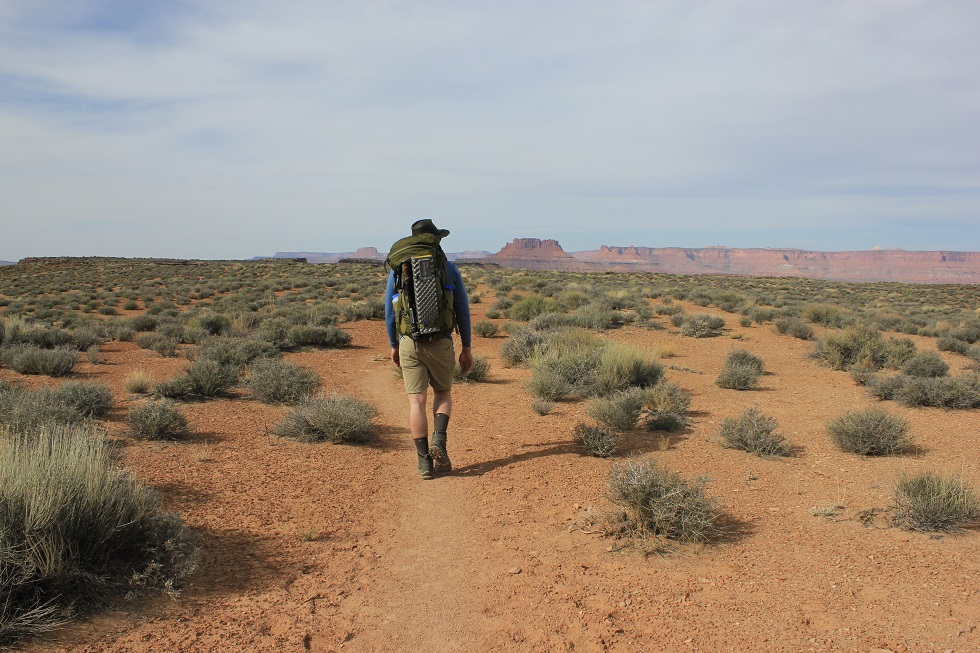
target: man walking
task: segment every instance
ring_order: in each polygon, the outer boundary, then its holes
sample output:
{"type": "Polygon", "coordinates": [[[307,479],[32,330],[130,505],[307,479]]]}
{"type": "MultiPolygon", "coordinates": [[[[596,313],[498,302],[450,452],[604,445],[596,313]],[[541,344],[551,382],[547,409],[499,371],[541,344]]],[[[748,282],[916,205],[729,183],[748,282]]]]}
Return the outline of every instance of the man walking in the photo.
{"type": "Polygon", "coordinates": [[[459,331],[462,348],[458,359],[462,373],[468,373],[472,367],[471,324],[467,293],[457,266],[446,259],[439,242],[451,233],[445,229],[437,229],[431,220],[425,219],[412,224],[412,237],[398,242],[387,260],[392,267],[388,277],[385,301],[387,330],[391,347],[391,361],[401,368],[409,403],[409,424],[417,453],[419,474],[423,480],[431,480],[436,472],[451,471],[451,463],[447,450],[447,430],[452,408],[451,392],[455,360],[452,329],[459,331]],[[423,312],[420,298],[418,307],[405,296],[414,292],[411,266],[402,271],[402,264],[391,260],[397,247],[405,243],[419,247],[416,240],[433,249],[442,287],[438,292],[446,299],[440,315],[441,328],[432,327],[429,333],[421,334],[415,325],[416,311],[423,312]],[[431,443],[428,436],[427,399],[430,384],[433,390],[433,429],[431,443]]]}

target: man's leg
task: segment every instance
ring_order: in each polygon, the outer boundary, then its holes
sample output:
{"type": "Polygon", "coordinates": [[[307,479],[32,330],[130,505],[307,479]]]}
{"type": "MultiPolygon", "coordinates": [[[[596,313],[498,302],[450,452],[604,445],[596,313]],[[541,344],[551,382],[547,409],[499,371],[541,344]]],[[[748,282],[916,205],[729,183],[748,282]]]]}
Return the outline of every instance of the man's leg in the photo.
{"type": "MultiPolygon", "coordinates": [[[[427,398],[427,393],[424,389],[422,392],[408,395],[409,407],[409,415],[410,429],[413,439],[428,438],[428,426],[426,410],[427,398]]],[[[437,399],[440,393],[436,393],[437,399]]]]}
{"type": "Polygon", "coordinates": [[[418,469],[420,476],[423,480],[431,480],[433,476],[433,460],[429,453],[428,428],[426,410],[427,394],[424,390],[420,393],[409,394],[409,414],[410,430],[418,456],[418,469]]]}
{"type": "Polygon", "coordinates": [[[409,404],[409,420],[410,432],[413,438],[418,456],[418,471],[423,480],[433,479],[433,463],[428,451],[428,427],[426,406],[427,400],[427,388],[429,384],[429,373],[423,362],[419,360],[417,344],[408,338],[401,338],[399,342],[399,356],[409,404]]]}
{"type": "Polygon", "coordinates": [[[452,408],[451,389],[434,391],[433,413],[434,417],[434,430],[432,436],[432,443],[428,451],[434,460],[434,467],[436,471],[443,472],[451,471],[452,465],[447,452],[447,429],[452,408]]]}

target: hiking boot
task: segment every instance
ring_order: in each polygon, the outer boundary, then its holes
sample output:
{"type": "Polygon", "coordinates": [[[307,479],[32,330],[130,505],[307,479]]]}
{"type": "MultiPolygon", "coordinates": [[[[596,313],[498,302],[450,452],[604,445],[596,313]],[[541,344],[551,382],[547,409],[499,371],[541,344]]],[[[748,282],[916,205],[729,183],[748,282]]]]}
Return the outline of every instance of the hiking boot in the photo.
{"type": "Polygon", "coordinates": [[[430,456],[434,463],[434,470],[440,472],[446,472],[451,471],[452,465],[446,449],[447,435],[445,432],[434,432],[431,438],[431,443],[429,449],[430,456]]]}
{"type": "Polygon", "coordinates": [[[418,470],[422,480],[430,480],[434,479],[433,466],[433,458],[429,455],[417,455],[418,459],[418,470]]]}

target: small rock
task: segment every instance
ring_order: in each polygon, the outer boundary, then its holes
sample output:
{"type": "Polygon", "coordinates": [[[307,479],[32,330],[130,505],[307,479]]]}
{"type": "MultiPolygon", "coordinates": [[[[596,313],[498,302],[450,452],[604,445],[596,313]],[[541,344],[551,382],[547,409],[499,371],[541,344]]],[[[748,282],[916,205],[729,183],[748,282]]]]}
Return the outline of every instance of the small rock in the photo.
{"type": "Polygon", "coordinates": [[[522,572],[521,568],[517,567],[513,567],[509,569],[509,573],[513,575],[516,575],[521,573],[522,572]]]}

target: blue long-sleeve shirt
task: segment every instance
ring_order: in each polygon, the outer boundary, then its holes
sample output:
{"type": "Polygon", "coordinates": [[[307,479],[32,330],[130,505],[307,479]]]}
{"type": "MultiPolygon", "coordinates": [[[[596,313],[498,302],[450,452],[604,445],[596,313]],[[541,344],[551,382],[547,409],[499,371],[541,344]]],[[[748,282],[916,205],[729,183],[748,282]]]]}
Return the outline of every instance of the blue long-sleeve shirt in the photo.
{"type": "MultiPolygon", "coordinates": [[[[468,297],[459,269],[453,262],[447,261],[446,266],[450,282],[454,286],[453,295],[453,307],[463,347],[471,347],[471,321],[468,297]]],[[[385,298],[385,317],[388,336],[392,348],[397,347],[398,335],[396,327],[396,318],[392,300],[394,293],[394,271],[390,271],[388,277],[385,298]]],[[[444,337],[451,338],[451,332],[444,337]]]]}

